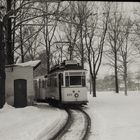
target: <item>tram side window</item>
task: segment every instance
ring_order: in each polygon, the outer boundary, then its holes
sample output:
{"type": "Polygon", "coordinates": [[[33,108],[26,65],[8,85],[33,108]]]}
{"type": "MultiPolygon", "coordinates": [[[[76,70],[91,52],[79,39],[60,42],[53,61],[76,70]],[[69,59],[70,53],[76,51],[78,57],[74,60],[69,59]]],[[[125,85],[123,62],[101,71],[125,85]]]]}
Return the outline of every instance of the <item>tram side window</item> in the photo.
{"type": "Polygon", "coordinates": [[[48,81],[48,86],[53,87],[57,87],[57,79],[53,77],[49,79],[51,80],[48,81]],[[50,82],[49,83],[49,81],[50,81],[50,82]]]}
{"type": "Polygon", "coordinates": [[[39,88],[41,88],[41,79],[39,79],[39,88]]]}
{"type": "Polygon", "coordinates": [[[67,88],[69,85],[69,76],[66,76],[65,79],[66,81],[65,82],[67,88]]]}
{"type": "Polygon", "coordinates": [[[45,86],[47,89],[47,78],[45,81],[45,86]]]}
{"type": "Polygon", "coordinates": [[[57,79],[56,78],[52,79],[55,80],[53,82],[53,86],[56,87],[57,87],[57,79]]]}
{"type": "Polygon", "coordinates": [[[42,88],[45,88],[45,82],[46,81],[42,80],[42,88]]]}
{"type": "Polygon", "coordinates": [[[82,76],[82,86],[85,87],[86,85],[86,80],[85,76],[82,76]]]}
{"type": "Polygon", "coordinates": [[[48,78],[47,82],[47,86],[50,87],[50,80],[48,78]]]}
{"type": "Polygon", "coordinates": [[[51,77],[50,79],[50,87],[52,87],[53,82],[51,77]]]}
{"type": "Polygon", "coordinates": [[[64,84],[63,79],[63,74],[61,74],[61,85],[63,85],[64,84]]]}
{"type": "Polygon", "coordinates": [[[34,84],[35,89],[39,88],[38,87],[37,82],[35,79],[34,84]]]}

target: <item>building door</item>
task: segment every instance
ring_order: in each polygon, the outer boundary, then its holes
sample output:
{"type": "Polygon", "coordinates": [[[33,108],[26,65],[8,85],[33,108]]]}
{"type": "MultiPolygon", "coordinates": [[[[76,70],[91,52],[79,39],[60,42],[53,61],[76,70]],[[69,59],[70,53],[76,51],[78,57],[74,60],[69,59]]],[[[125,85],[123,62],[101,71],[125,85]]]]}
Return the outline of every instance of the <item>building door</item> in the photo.
{"type": "Polygon", "coordinates": [[[23,79],[16,79],[18,80],[14,80],[14,106],[17,107],[23,107],[27,106],[27,80],[23,79]]]}

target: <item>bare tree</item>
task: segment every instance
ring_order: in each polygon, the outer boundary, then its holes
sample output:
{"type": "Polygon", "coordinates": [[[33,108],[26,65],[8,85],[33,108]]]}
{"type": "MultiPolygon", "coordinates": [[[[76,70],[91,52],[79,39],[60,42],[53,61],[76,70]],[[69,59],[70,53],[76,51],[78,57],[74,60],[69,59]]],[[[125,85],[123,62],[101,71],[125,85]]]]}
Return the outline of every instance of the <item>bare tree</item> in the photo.
{"type": "Polygon", "coordinates": [[[120,39],[120,43],[119,56],[120,56],[119,58],[119,62],[121,62],[121,69],[122,67],[121,71],[123,72],[123,77],[125,90],[125,94],[127,97],[127,87],[128,79],[127,81],[128,75],[128,65],[131,61],[132,63],[132,52],[133,50],[130,44],[130,39],[131,35],[130,37],[131,29],[133,24],[131,20],[130,19],[129,17],[124,24],[123,31],[123,32],[120,39]]]}
{"type": "Polygon", "coordinates": [[[87,19],[85,26],[85,42],[87,50],[87,55],[88,61],[90,72],[92,84],[93,92],[93,96],[96,97],[96,81],[98,72],[101,65],[103,53],[104,45],[107,31],[109,16],[110,11],[110,7],[109,3],[105,3],[105,8],[103,13],[104,13],[100,21],[99,19],[99,15],[97,12],[96,15],[92,14],[90,20],[88,21],[87,19]],[[99,24],[100,26],[100,27],[98,26],[99,24]],[[103,30],[100,30],[101,29],[103,30]]]}
{"type": "Polygon", "coordinates": [[[86,20],[89,16],[88,3],[90,2],[80,1],[75,1],[71,2],[72,1],[68,2],[68,10],[66,10],[64,14],[63,19],[65,22],[61,25],[65,25],[65,28],[63,30],[65,34],[64,42],[67,42],[68,47],[69,45],[68,50],[69,58],[70,60],[77,59],[80,61],[82,67],[84,68],[85,57],[84,55],[85,51],[84,42],[83,43],[84,37],[84,25],[86,20]]]}
{"type": "Polygon", "coordinates": [[[139,2],[137,6],[134,10],[134,14],[135,12],[134,19],[135,17],[134,24],[134,30],[133,28],[135,37],[133,39],[133,43],[136,49],[134,50],[136,50],[136,54],[140,54],[140,13],[139,15],[140,12],[139,7],[140,5],[139,2]]]}
{"type": "Polygon", "coordinates": [[[120,47],[120,41],[119,39],[122,32],[121,32],[123,21],[122,14],[118,9],[118,3],[112,3],[112,17],[111,15],[109,19],[108,32],[108,40],[110,48],[108,52],[107,53],[108,57],[111,61],[111,64],[112,62],[114,68],[115,82],[115,89],[116,93],[119,93],[119,89],[118,74],[118,54],[120,47]]]}
{"type": "MultiPolygon", "coordinates": [[[[24,24],[27,24],[28,22],[32,23],[33,21],[32,17],[35,17],[35,14],[37,18],[37,11],[32,8],[36,5],[32,2],[33,3],[27,3],[27,1],[22,0],[18,1],[15,1],[14,6],[13,5],[14,9],[15,12],[14,13],[15,17],[13,21],[13,40],[14,52],[18,54],[19,55],[16,60],[16,62],[20,55],[21,57],[21,62],[24,62],[25,56],[27,52],[26,53],[25,47],[27,43],[32,38],[38,34],[38,33],[38,29],[40,31],[39,27],[37,27],[37,31],[35,30],[34,30],[28,34],[27,32],[27,28],[31,29],[30,26],[24,24]],[[31,21],[30,19],[31,17],[31,21]]],[[[29,48],[31,47],[30,45],[29,48]]]]}
{"type": "Polygon", "coordinates": [[[39,33],[41,32],[36,32],[34,27],[30,26],[31,27],[26,28],[26,35],[27,33],[29,37],[29,34],[36,33],[32,38],[28,39],[26,43],[24,45],[24,53],[25,61],[30,60],[35,60],[37,57],[39,53],[39,48],[41,47],[39,41],[40,40],[39,36],[40,34],[39,33]]]}
{"type": "MultiPolygon", "coordinates": [[[[16,19],[20,18],[18,17],[18,15],[19,11],[21,13],[21,8],[22,10],[21,5],[24,3],[26,3],[22,0],[18,1],[14,0],[6,0],[5,6],[6,8],[6,16],[4,18],[5,35],[6,52],[7,64],[13,64],[14,62],[14,45],[15,37],[15,33],[16,27],[15,29],[16,23],[16,19]],[[18,7],[15,5],[19,5],[18,7]],[[20,5],[19,3],[20,1],[20,5]],[[14,17],[14,21],[13,19],[14,17]]],[[[20,14],[20,17],[22,17],[24,15],[22,14],[20,14]]]]}
{"type": "Polygon", "coordinates": [[[71,21],[69,22],[63,22],[61,26],[62,26],[62,30],[65,34],[64,40],[62,41],[61,39],[62,43],[62,44],[67,43],[68,48],[69,60],[73,60],[74,56],[74,49],[76,45],[77,38],[79,34],[79,24],[77,22],[77,2],[73,1],[68,1],[68,6],[67,10],[66,10],[62,13],[64,14],[63,19],[71,21]]]}
{"type": "Polygon", "coordinates": [[[79,25],[80,35],[79,33],[80,39],[80,47],[81,61],[81,65],[83,69],[84,67],[84,49],[83,38],[84,40],[83,33],[83,27],[86,20],[87,18],[88,20],[89,12],[87,8],[87,2],[78,2],[77,6],[78,4],[78,15],[79,25]]]}
{"type": "Polygon", "coordinates": [[[60,4],[61,6],[60,2],[54,4],[52,3],[45,2],[45,4],[41,5],[41,6],[44,11],[43,22],[44,26],[43,27],[43,31],[44,43],[41,44],[44,46],[45,46],[47,58],[46,60],[47,66],[47,73],[49,73],[50,68],[50,64],[52,57],[51,59],[52,53],[52,49],[54,36],[57,26],[60,15],[59,16],[60,12],[60,4]],[[54,14],[51,13],[56,13],[54,14]]]}

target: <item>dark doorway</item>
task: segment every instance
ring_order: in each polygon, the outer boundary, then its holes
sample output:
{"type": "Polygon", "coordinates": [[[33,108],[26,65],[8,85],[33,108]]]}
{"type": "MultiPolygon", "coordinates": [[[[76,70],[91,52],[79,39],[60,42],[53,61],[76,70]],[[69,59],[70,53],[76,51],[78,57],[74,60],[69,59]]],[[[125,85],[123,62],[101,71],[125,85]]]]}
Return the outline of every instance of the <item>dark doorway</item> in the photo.
{"type": "Polygon", "coordinates": [[[17,107],[23,107],[27,106],[27,80],[23,79],[16,79],[18,80],[14,80],[14,106],[17,107]]]}

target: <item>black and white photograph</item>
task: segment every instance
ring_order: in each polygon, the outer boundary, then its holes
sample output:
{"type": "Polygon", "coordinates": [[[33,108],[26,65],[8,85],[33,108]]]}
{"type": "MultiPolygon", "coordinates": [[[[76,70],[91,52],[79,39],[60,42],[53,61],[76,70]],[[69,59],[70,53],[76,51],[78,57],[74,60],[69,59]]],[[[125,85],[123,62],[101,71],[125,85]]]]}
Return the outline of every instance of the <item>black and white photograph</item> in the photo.
{"type": "Polygon", "coordinates": [[[74,1],[52,0],[0,0],[0,140],[125,140],[140,140],[140,56],[140,2],[128,1],[74,1]]]}

